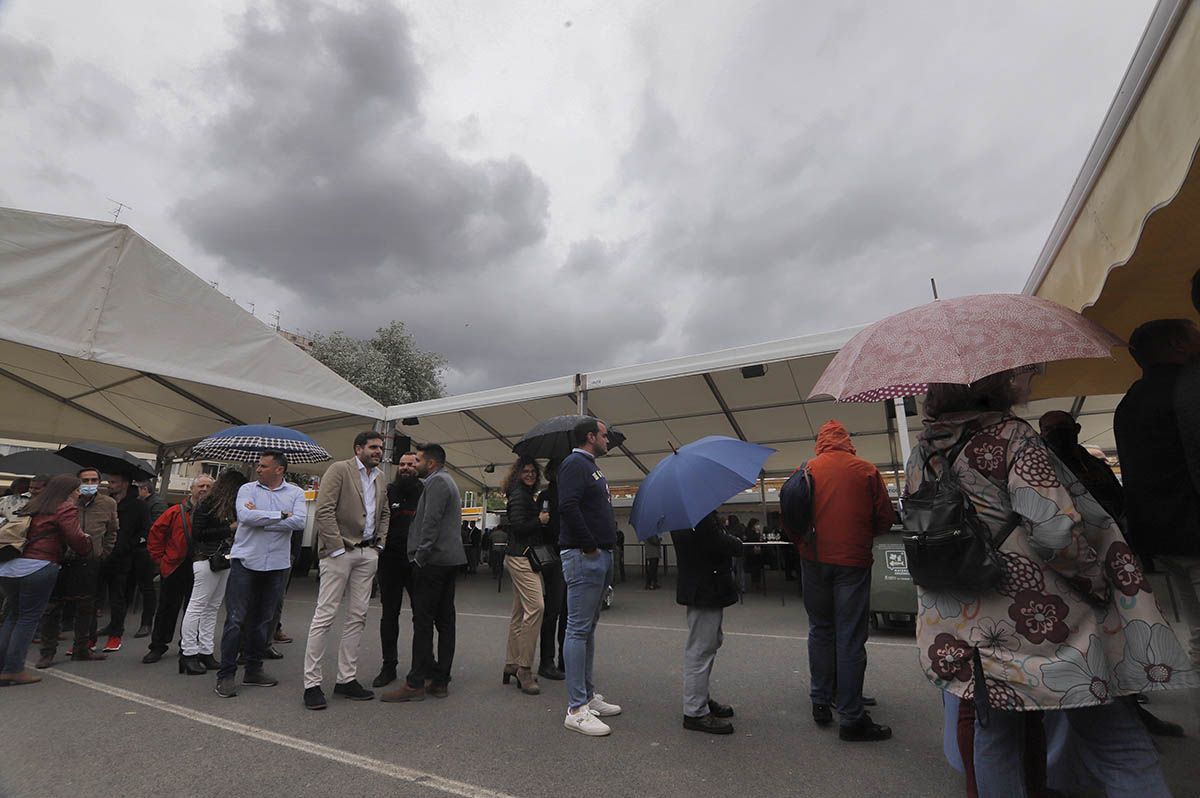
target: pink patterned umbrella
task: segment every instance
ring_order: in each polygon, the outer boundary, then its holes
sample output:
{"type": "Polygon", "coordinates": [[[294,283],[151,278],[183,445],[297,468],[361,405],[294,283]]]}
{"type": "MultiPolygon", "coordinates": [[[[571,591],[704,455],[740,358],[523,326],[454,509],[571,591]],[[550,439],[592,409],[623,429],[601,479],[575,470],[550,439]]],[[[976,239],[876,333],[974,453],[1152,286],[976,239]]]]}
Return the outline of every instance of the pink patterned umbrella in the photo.
{"type": "Polygon", "coordinates": [[[880,320],[855,336],[839,351],[816,384],[810,396],[827,395],[844,402],[870,402],[925,393],[929,383],[968,384],[991,374],[1033,364],[1070,359],[1111,357],[1111,349],[1125,345],[1120,339],[1081,315],[1049,300],[1018,294],[984,294],[936,301],[880,320]]]}

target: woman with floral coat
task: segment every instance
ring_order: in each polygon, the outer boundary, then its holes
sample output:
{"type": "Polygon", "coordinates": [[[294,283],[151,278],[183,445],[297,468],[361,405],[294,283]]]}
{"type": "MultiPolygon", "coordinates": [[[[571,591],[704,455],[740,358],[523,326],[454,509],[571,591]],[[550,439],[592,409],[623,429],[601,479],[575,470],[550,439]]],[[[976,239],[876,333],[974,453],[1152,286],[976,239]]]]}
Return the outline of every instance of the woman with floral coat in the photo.
{"type": "Polygon", "coordinates": [[[1038,370],[1028,368],[992,375],[969,386],[931,384],[925,407],[925,428],[907,466],[906,493],[918,490],[928,461],[931,472],[941,475],[949,450],[966,441],[951,467],[960,487],[995,536],[1015,517],[1020,521],[1000,547],[1006,571],[998,587],[979,595],[919,589],[918,638],[921,665],[932,683],[968,702],[975,700],[974,657],[978,651],[990,711],[976,721],[973,762],[980,796],[1026,796],[1021,762],[1024,711],[1065,711],[1088,769],[1115,794],[1169,795],[1151,741],[1128,702],[1114,702],[1120,696],[1200,685],[1200,676],[1162,616],[1145,576],[1116,523],[1049,451],[1034,429],[1009,411],[1028,400],[1030,380],[1038,370]]]}

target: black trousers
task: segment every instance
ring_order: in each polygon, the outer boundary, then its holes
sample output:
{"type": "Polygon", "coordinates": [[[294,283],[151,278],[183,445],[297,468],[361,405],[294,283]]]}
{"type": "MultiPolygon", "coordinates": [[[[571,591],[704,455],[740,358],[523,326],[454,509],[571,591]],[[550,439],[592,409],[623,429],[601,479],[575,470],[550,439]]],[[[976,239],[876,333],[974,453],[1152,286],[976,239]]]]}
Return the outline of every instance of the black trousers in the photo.
{"type": "Polygon", "coordinates": [[[99,558],[87,557],[68,560],[62,564],[55,588],[41,623],[41,654],[53,657],[57,650],[59,633],[64,624],[67,607],[73,610],[72,618],[74,646],[76,651],[86,648],[94,635],[95,621],[95,596],[100,567],[99,558]]]}
{"type": "Polygon", "coordinates": [[[160,587],[161,591],[154,620],[149,651],[166,652],[174,636],[179,614],[186,607],[191,595],[194,579],[191,559],[187,558],[168,576],[161,579],[160,587]]]}
{"type": "MultiPolygon", "coordinates": [[[[95,602],[97,606],[102,606],[107,599],[110,618],[108,626],[110,633],[115,636],[123,636],[127,609],[125,589],[126,582],[133,566],[133,552],[115,553],[100,563],[95,602]]],[[[90,620],[91,637],[95,637],[95,617],[90,620]]]]}
{"type": "Polygon", "coordinates": [[[556,653],[561,651],[561,643],[564,638],[558,634],[558,624],[560,615],[565,618],[566,587],[560,562],[556,561],[542,571],[544,590],[544,612],[540,632],[540,663],[552,665],[555,663],[556,653]]]}
{"type": "Polygon", "coordinates": [[[377,578],[382,606],[382,616],[380,627],[383,666],[395,669],[398,663],[399,618],[401,612],[404,594],[408,593],[410,606],[414,606],[412,567],[404,552],[389,554],[384,554],[379,558],[377,578]]]}
{"type": "Polygon", "coordinates": [[[144,543],[140,544],[133,551],[131,568],[125,587],[125,602],[127,607],[133,604],[135,588],[141,595],[141,615],[140,626],[149,628],[153,624],[157,606],[157,598],[154,581],[159,572],[144,543]]]}
{"type": "Polygon", "coordinates": [[[646,560],[645,587],[658,586],[658,573],[660,558],[650,558],[646,560]]]}
{"type": "Polygon", "coordinates": [[[458,567],[427,565],[423,567],[413,566],[413,590],[412,597],[413,617],[412,668],[407,677],[407,683],[413,688],[422,687],[427,679],[442,685],[449,683],[455,649],[455,584],[458,567]],[[434,655],[434,633],[436,627],[438,638],[436,659],[434,655]]]}

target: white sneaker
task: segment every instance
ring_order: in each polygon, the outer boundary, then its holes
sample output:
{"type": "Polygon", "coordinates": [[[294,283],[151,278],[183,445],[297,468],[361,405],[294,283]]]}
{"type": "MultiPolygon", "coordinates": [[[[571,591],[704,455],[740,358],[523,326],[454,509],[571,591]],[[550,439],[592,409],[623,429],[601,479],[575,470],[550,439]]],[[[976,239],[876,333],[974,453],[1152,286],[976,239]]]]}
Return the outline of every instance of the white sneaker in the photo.
{"type": "Polygon", "coordinates": [[[589,702],[587,706],[590,712],[599,717],[615,716],[621,713],[622,708],[618,705],[606,702],[601,694],[595,693],[589,702]]]}
{"type": "Polygon", "coordinates": [[[566,728],[588,736],[608,736],[611,732],[610,727],[593,714],[593,712],[587,709],[572,713],[568,710],[564,722],[566,728]]]}

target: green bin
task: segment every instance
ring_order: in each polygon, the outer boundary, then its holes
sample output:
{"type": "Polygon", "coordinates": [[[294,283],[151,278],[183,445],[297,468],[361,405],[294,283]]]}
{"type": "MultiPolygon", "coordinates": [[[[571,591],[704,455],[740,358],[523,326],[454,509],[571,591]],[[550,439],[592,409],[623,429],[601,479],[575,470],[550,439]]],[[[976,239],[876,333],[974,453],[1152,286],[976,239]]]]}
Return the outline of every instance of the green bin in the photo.
{"type": "Polygon", "coordinates": [[[877,537],[873,546],[874,561],[871,578],[870,619],[873,627],[890,624],[909,625],[915,624],[917,609],[917,598],[915,586],[909,573],[906,553],[902,540],[902,532],[898,527],[877,537]]]}

